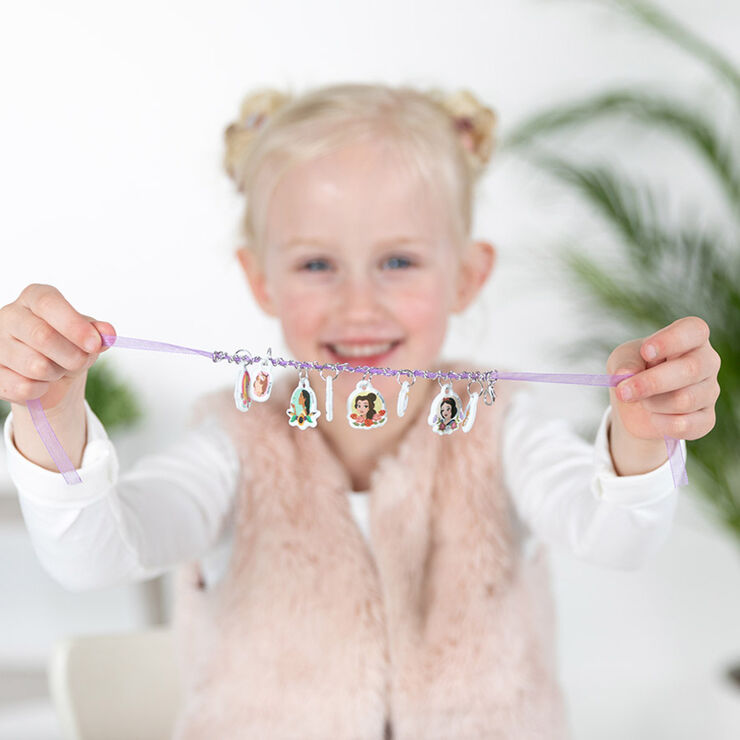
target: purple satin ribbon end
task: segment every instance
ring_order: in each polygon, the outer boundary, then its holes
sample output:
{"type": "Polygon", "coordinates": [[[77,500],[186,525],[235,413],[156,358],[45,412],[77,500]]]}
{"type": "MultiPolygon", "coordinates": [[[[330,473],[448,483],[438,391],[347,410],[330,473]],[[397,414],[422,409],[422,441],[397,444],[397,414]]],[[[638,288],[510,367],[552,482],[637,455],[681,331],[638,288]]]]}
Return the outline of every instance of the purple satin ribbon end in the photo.
{"type": "Polygon", "coordinates": [[[58,469],[68,484],[77,484],[82,482],[80,477],[72,462],[66,454],[61,444],[52,429],[39,399],[30,399],[26,404],[34,424],[46,448],[58,469]]]}
{"type": "Polygon", "coordinates": [[[688,485],[688,479],[686,467],[686,463],[684,459],[682,447],[679,439],[674,438],[664,437],[671,466],[674,483],[674,487],[677,488],[688,485]]]}

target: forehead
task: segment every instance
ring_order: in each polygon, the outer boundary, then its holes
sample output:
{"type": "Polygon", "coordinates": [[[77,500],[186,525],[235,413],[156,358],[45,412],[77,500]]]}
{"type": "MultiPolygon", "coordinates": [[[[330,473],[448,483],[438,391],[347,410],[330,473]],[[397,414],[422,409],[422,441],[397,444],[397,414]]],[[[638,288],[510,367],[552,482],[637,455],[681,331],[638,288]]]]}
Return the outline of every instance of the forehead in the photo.
{"type": "Polygon", "coordinates": [[[265,223],[265,237],[271,245],[283,245],[296,238],[313,238],[331,243],[358,240],[375,243],[389,236],[412,236],[435,240],[450,234],[450,203],[442,186],[434,186],[425,180],[408,159],[389,147],[374,143],[349,145],[312,161],[296,165],[287,171],[275,189],[268,205],[265,223]]]}

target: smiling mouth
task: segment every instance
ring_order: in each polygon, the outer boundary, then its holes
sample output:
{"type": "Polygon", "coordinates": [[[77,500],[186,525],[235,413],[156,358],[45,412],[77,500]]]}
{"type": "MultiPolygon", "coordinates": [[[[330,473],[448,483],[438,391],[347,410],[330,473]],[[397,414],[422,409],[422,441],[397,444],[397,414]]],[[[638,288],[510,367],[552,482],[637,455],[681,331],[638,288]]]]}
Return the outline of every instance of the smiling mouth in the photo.
{"type": "Polygon", "coordinates": [[[328,343],[323,345],[328,351],[331,356],[333,362],[342,363],[348,363],[354,365],[363,364],[374,365],[385,360],[404,340],[396,340],[391,342],[354,344],[350,343],[340,343],[332,344],[328,343]]]}

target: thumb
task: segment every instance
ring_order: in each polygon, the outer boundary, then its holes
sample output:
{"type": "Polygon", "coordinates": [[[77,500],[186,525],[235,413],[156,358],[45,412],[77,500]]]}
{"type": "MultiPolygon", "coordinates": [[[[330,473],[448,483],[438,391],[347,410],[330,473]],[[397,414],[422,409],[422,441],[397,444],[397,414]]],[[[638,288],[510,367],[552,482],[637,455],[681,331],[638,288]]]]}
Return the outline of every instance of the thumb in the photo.
{"type": "MultiPolygon", "coordinates": [[[[610,356],[607,363],[607,372],[613,375],[633,375],[641,372],[646,369],[646,364],[639,351],[641,340],[632,340],[634,341],[624,343],[615,349],[610,356]]],[[[614,391],[626,382],[629,378],[622,378],[610,389],[614,391]]]]}
{"type": "Polygon", "coordinates": [[[645,369],[645,365],[634,362],[628,361],[622,361],[618,368],[613,374],[619,375],[628,374],[635,374],[640,372],[645,369]]]}
{"type": "MultiPolygon", "coordinates": [[[[644,362],[638,364],[636,361],[622,360],[614,374],[619,375],[634,375],[644,370],[645,366],[644,362]]],[[[616,390],[620,389],[630,378],[622,378],[613,389],[616,390]]]]}
{"type": "MultiPolygon", "coordinates": [[[[93,326],[98,330],[101,335],[111,335],[114,337],[118,336],[114,328],[111,324],[107,322],[93,321],[93,326]]],[[[101,338],[102,347],[101,352],[107,351],[111,345],[103,343],[101,338]]]]}
{"type": "MultiPolygon", "coordinates": [[[[116,331],[110,323],[98,321],[89,316],[85,316],[91,323],[93,325],[100,335],[108,335],[117,336],[116,331]]],[[[96,351],[98,354],[108,350],[110,346],[103,341],[101,336],[100,349],[96,351]]]]}
{"type": "MultiPolygon", "coordinates": [[[[625,358],[621,358],[618,364],[618,368],[615,373],[617,375],[633,375],[641,372],[646,368],[644,360],[640,358],[635,359],[625,358]]],[[[615,394],[621,393],[620,389],[626,385],[631,378],[626,377],[619,380],[616,386],[610,389],[613,395],[621,400],[621,396],[615,394]]]]}

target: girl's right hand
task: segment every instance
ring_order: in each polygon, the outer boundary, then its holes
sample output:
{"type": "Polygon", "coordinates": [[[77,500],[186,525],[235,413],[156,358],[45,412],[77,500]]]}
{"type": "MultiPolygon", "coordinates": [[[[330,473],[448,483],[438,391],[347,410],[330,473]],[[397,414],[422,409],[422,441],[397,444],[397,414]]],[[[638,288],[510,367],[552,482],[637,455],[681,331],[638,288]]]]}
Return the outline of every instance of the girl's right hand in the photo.
{"type": "Polygon", "coordinates": [[[72,390],[83,397],[87,373],[99,354],[110,347],[103,344],[100,334],[116,335],[111,324],[97,321],[76,311],[54,286],[43,284],[29,284],[15,301],[0,308],[0,398],[18,404],[23,404],[32,399],[39,399],[45,411],[58,407],[72,390]]]}

